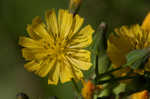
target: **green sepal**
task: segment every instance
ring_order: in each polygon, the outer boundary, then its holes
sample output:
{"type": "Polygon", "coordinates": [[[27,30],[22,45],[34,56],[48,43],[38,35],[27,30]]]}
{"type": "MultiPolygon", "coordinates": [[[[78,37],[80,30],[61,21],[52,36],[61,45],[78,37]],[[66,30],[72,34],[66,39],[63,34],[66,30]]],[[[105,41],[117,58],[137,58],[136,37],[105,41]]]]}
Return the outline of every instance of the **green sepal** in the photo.
{"type": "Polygon", "coordinates": [[[90,49],[91,49],[92,53],[95,55],[96,59],[95,62],[96,60],[95,64],[96,62],[95,67],[95,71],[96,75],[98,75],[106,72],[110,66],[110,60],[108,56],[107,55],[107,51],[106,53],[107,47],[107,36],[106,38],[107,32],[107,26],[105,22],[101,22],[101,24],[99,25],[93,38],[94,39],[90,49]]]}
{"type": "Polygon", "coordinates": [[[125,66],[129,66],[133,69],[137,69],[143,66],[144,66],[145,62],[146,63],[149,56],[149,50],[147,49],[143,49],[141,50],[135,50],[128,53],[126,57],[127,63],[126,62],[125,66]]]}
{"type": "Polygon", "coordinates": [[[109,66],[110,68],[111,63],[108,56],[106,56],[108,55],[104,53],[104,54],[98,57],[98,70],[99,74],[102,74],[106,72],[107,71],[108,71],[109,66]]]}

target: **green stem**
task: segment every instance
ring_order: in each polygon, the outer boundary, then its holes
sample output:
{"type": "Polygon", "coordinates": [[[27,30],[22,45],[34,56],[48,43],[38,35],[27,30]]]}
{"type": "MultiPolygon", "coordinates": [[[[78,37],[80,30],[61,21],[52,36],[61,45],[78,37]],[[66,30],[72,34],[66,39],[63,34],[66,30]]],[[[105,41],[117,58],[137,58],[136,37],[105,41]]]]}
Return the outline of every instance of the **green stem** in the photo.
{"type": "MultiPolygon", "coordinates": [[[[98,55],[96,55],[96,60],[95,71],[96,77],[97,78],[99,74],[98,71],[98,55]]],[[[96,79],[96,80],[97,80],[98,79],[96,79]]]]}
{"type": "Polygon", "coordinates": [[[75,80],[73,79],[72,78],[72,83],[73,85],[75,90],[80,97],[80,90],[75,80]]]}
{"type": "Polygon", "coordinates": [[[133,79],[139,76],[125,76],[123,77],[115,78],[107,80],[99,81],[98,84],[104,84],[105,83],[118,81],[128,79],[133,79]]]}
{"type": "Polygon", "coordinates": [[[119,95],[117,95],[116,94],[115,99],[119,99],[119,95]]]}
{"type": "Polygon", "coordinates": [[[102,74],[97,75],[97,79],[101,78],[110,74],[115,71],[122,69],[124,67],[120,66],[122,67],[119,67],[109,71],[102,74]]]}
{"type": "Polygon", "coordinates": [[[79,9],[80,11],[81,3],[76,9],[74,13],[73,14],[74,17],[77,13],[78,15],[79,9]]]}

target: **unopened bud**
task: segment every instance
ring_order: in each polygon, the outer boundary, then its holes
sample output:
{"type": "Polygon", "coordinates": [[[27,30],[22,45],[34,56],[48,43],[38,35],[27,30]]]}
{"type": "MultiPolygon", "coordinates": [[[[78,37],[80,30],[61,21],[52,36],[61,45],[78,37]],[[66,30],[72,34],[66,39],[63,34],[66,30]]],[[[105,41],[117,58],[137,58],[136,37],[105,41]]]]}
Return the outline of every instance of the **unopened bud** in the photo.
{"type": "Polygon", "coordinates": [[[69,8],[70,12],[74,13],[75,15],[78,10],[79,10],[82,0],[70,0],[69,8]]]}

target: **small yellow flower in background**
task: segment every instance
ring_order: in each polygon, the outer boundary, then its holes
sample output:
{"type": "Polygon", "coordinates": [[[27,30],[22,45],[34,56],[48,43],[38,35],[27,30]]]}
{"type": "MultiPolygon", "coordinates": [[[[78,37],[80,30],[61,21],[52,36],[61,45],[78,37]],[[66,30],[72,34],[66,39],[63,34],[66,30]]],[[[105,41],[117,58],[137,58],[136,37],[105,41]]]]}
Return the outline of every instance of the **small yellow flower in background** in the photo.
{"type": "Polygon", "coordinates": [[[80,30],[81,25],[82,26],[84,19],[82,18],[78,15],[73,16],[73,14],[68,12],[68,10],[59,9],[58,14],[58,19],[56,16],[55,10],[53,10],[47,11],[45,16],[46,20],[46,24],[43,23],[40,17],[35,17],[30,25],[27,26],[27,31],[29,35],[29,37],[20,37],[19,42],[20,45],[24,47],[22,50],[22,54],[24,58],[29,62],[24,65],[24,66],[28,71],[33,72],[41,77],[44,77],[48,75],[48,84],[57,84],[59,80],[63,83],[70,81],[73,77],[76,81],[77,80],[83,77],[81,70],[88,70],[91,66],[92,65],[90,59],[90,53],[89,51],[84,49],[85,48],[91,44],[92,40],[92,34],[94,31],[90,25],[85,26],[84,28],[80,30]]]}
{"type": "Polygon", "coordinates": [[[131,98],[129,99],[148,99],[149,98],[148,91],[146,90],[143,91],[135,93],[129,97],[131,98]]]}
{"type": "Polygon", "coordinates": [[[83,86],[82,91],[82,95],[84,99],[93,99],[94,92],[97,90],[103,89],[102,88],[102,86],[101,85],[97,85],[97,86],[93,84],[91,80],[88,80],[87,82],[83,80],[82,79],[83,86]]]}
{"type": "Polygon", "coordinates": [[[146,15],[144,22],[143,20],[142,28],[147,31],[150,31],[150,11],[147,16],[146,15]]]}
{"type": "MultiPolygon", "coordinates": [[[[115,68],[119,67],[127,62],[125,56],[131,51],[138,49],[142,49],[150,46],[150,14],[148,14],[143,23],[142,26],[138,25],[138,24],[130,26],[131,27],[125,26],[120,27],[122,28],[117,28],[114,30],[116,34],[117,35],[112,34],[110,35],[108,43],[108,50],[107,48],[108,55],[110,58],[113,64],[114,69],[115,68]]],[[[150,58],[149,60],[146,64],[144,68],[145,69],[138,69],[134,71],[140,73],[138,74],[143,74],[144,70],[150,71],[150,58]]],[[[126,75],[126,72],[130,70],[129,66],[124,69],[119,70],[121,71],[117,71],[116,70],[115,75],[121,76],[126,75]]]]}

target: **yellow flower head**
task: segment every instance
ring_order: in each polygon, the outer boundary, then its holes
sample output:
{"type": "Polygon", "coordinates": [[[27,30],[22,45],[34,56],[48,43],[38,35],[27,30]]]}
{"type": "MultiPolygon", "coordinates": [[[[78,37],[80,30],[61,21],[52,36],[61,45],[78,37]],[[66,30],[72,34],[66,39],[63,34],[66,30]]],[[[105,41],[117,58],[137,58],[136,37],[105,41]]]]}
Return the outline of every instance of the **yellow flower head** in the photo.
{"type": "Polygon", "coordinates": [[[81,70],[88,70],[91,66],[90,57],[90,53],[89,51],[84,49],[86,47],[92,42],[92,34],[94,31],[90,25],[85,26],[84,28],[80,30],[80,28],[83,22],[83,18],[82,18],[78,15],[72,16],[74,15],[70,13],[66,10],[60,9],[58,12],[58,19],[54,10],[47,11],[45,15],[46,20],[46,24],[43,23],[40,17],[37,17],[33,19],[32,24],[28,25],[27,27],[27,31],[29,35],[29,37],[20,37],[19,42],[20,45],[24,47],[22,50],[22,54],[25,59],[29,62],[23,66],[28,70],[28,71],[33,72],[41,77],[44,77],[48,75],[48,84],[57,84],[59,79],[63,83],[70,81],[73,78],[77,80],[83,77],[81,70]]]}
{"type": "Polygon", "coordinates": [[[97,85],[97,86],[93,84],[91,80],[88,80],[87,82],[83,80],[82,79],[83,86],[82,91],[82,95],[84,99],[93,99],[93,95],[96,90],[98,91],[102,89],[102,86],[101,85],[97,85]]]}
{"type": "MultiPolygon", "coordinates": [[[[110,58],[115,68],[120,66],[126,63],[126,59],[125,57],[129,52],[134,50],[137,49],[142,49],[150,46],[150,13],[146,18],[142,25],[143,26],[141,26],[137,24],[129,27],[127,26],[123,26],[114,30],[116,34],[117,35],[112,34],[110,35],[108,43],[108,47],[107,51],[110,58]]],[[[150,71],[150,58],[149,60],[144,68],[145,69],[139,69],[134,71],[137,72],[141,74],[143,74],[144,70],[146,70],[150,71]]],[[[130,70],[128,66],[127,68],[120,70],[122,71],[117,71],[116,74],[117,75],[119,76],[127,74],[125,73],[130,70]]]]}
{"type": "Polygon", "coordinates": [[[148,99],[149,98],[148,91],[146,90],[143,91],[135,93],[129,97],[132,97],[129,99],[148,99]]]}

